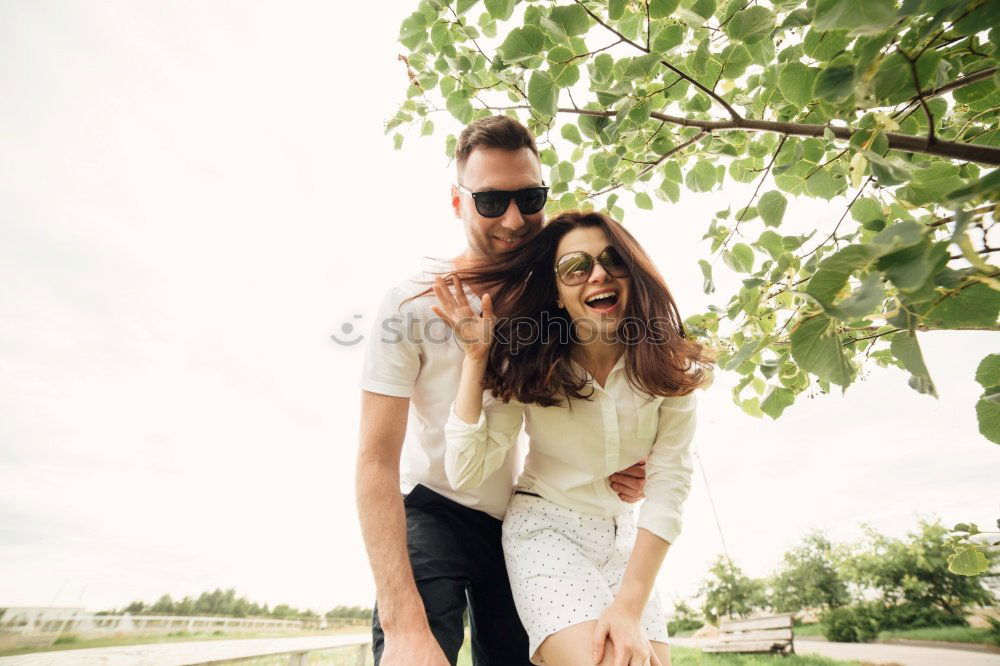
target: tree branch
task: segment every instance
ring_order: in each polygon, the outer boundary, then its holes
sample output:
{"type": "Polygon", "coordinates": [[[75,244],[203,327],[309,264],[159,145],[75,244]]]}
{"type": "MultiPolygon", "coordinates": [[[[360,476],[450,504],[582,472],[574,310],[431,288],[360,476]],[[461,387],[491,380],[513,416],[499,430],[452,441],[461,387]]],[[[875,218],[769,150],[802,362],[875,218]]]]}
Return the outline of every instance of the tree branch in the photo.
{"type": "MultiPolygon", "coordinates": [[[[642,170],[636,175],[636,179],[641,177],[665,161],[669,157],[695,143],[710,132],[702,131],[699,134],[669,150],[658,159],[642,170]]],[[[622,186],[622,183],[617,183],[602,190],[588,195],[588,198],[593,198],[607,193],[622,186]]]]}
{"type": "MultiPolygon", "coordinates": [[[[676,125],[694,127],[710,132],[734,130],[757,131],[769,131],[792,136],[822,137],[827,129],[831,130],[837,140],[849,140],[855,131],[847,127],[737,118],[730,120],[705,120],[689,119],[653,111],[649,117],[676,125]]],[[[1000,166],[1000,148],[985,145],[937,140],[930,147],[924,137],[895,133],[885,133],[890,148],[907,152],[927,154],[954,159],[996,166],[1000,166]]],[[[615,117],[618,112],[611,110],[576,109],[559,108],[559,112],[573,113],[603,117],[615,117]]]]}
{"type": "Polygon", "coordinates": [[[853,206],[867,187],[875,177],[871,174],[858,190],[858,191],[847,206],[844,212],[838,221],[833,230],[824,240],[809,252],[801,256],[800,259],[804,259],[826,245],[831,239],[835,239],[837,231],[853,206]]]}
{"type": "MultiPolygon", "coordinates": [[[[848,141],[856,131],[846,127],[748,119],[744,118],[716,121],[689,119],[653,111],[649,117],[671,124],[698,128],[710,133],[733,130],[754,131],[768,131],[791,136],[823,137],[825,130],[830,129],[836,139],[848,141]]],[[[916,136],[896,133],[885,133],[890,148],[906,152],[927,154],[969,162],[1000,166],[1000,148],[977,144],[937,140],[929,147],[925,138],[916,136]]],[[[618,111],[571,108],[558,108],[557,112],[612,118],[617,115],[618,111]]],[[[501,107],[487,107],[494,110],[531,109],[527,104],[501,107]]]]}
{"type": "Polygon", "coordinates": [[[915,90],[917,90],[917,98],[923,110],[928,122],[928,136],[927,141],[929,146],[935,142],[934,123],[934,118],[920,89],[920,82],[916,64],[916,59],[912,58],[901,49],[896,50],[908,61],[910,68],[915,90]]]}
{"type": "MultiPolygon", "coordinates": [[[[674,73],[688,81],[722,106],[723,106],[734,120],[738,120],[743,117],[727,102],[720,96],[687,74],[665,60],[659,61],[674,73]]],[[[643,46],[629,39],[600,18],[592,11],[580,0],[573,0],[579,5],[599,24],[603,27],[619,37],[622,41],[647,54],[651,52],[649,48],[643,46]]]]}
{"type": "MultiPolygon", "coordinates": [[[[980,215],[991,212],[996,208],[995,204],[991,204],[968,211],[968,215],[971,217],[980,215]]],[[[928,224],[929,227],[937,227],[957,220],[957,216],[954,215],[936,220],[928,224]]]]}
{"type": "Polygon", "coordinates": [[[784,135],[779,142],[763,174],[759,180],[750,200],[744,208],[740,212],[732,230],[720,247],[718,251],[725,249],[729,241],[737,232],[740,224],[746,212],[756,199],[759,193],[760,188],[770,172],[773,165],[784,144],[788,137],[784,135]]]}

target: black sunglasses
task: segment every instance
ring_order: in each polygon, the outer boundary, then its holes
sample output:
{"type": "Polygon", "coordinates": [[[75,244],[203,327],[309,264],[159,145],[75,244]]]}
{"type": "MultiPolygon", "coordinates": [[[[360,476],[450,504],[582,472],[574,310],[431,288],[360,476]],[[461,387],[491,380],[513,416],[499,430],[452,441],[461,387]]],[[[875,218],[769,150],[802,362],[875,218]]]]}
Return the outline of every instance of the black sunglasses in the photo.
{"type": "Polygon", "coordinates": [[[599,262],[607,273],[614,277],[622,278],[630,275],[629,269],[615,247],[608,245],[596,258],[583,251],[577,251],[565,254],[557,262],[555,270],[561,281],[567,286],[574,286],[585,283],[590,277],[595,264],[599,262]]]}
{"type": "Polygon", "coordinates": [[[491,218],[502,216],[508,209],[511,199],[514,199],[520,212],[525,215],[532,215],[542,210],[547,200],[548,190],[547,186],[532,187],[514,191],[492,190],[473,192],[459,184],[456,188],[469,194],[474,200],[476,209],[481,216],[491,218]]]}

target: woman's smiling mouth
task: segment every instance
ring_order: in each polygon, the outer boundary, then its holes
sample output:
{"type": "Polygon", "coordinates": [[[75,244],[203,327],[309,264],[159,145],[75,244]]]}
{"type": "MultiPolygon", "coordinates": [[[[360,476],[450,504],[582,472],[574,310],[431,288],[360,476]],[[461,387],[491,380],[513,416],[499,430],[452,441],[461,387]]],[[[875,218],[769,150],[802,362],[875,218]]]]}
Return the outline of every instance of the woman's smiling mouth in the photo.
{"type": "Polygon", "coordinates": [[[612,311],[617,307],[619,300],[619,296],[617,291],[612,289],[605,289],[594,293],[587,297],[584,301],[584,305],[590,309],[603,313],[607,313],[612,311]]]}

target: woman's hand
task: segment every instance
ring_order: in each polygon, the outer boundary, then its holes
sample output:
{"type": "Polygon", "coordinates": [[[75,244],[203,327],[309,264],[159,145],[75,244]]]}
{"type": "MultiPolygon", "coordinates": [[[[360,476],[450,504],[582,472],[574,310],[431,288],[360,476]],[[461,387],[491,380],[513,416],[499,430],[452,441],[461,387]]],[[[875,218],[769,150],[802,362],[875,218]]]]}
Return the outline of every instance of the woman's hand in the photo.
{"type": "Polygon", "coordinates": [[[455,274],[454,279],[457,295],[454,295],[441,277],[436,277],[433,290],[441,306],[431,306],[432,310],[445,321],[454,332],[467,358],[477,360],[486,360],[492,343],[494,323],[492,304],[488,293],[482,297],[482,316],[475,313],[469,304],[459,277],[455,274]]]}
{"type": "Polygon", "coordinates": [[[614,601],[602,614],[597,623],[593,637],[592,651],[594,664],[600,663],[604,658],[606,640],[610,640],[613,650],[612,666],[663,666],[655,654],[641,624],[641,615],[623,608],[614,601]]]}

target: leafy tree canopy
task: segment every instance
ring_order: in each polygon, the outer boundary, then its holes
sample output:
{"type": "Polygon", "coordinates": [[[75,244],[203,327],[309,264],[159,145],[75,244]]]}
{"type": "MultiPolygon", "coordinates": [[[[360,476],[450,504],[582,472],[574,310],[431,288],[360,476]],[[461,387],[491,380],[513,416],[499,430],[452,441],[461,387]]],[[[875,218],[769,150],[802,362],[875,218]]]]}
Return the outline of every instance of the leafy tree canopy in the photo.
{"type": "Polygon", "coordinates": [[[798,544],[784,554],[782,563],[770,583],[771,589],[770,602],[773,609],[778,612],[792,612],[804,609],[829,609],[845,605],[850,602],[847,586],[837,569],[833,544],[822,534],[817,532],[806,535],[798,544]]]}
{"type": "MultiPolygon", "coordinates": [[[[448,113],[464,124],[482,115],[509,113],[523,119],[539,138],[552,196],[548,210],[601,208],[622,219],[621,197],[630,195],[642,210],[679,200],[682,190],[710,193],[730,181],[754,184],[753,196],[704,219],[708,256],[699,260],[706,294],[714,291],[713,266],[717,258],[743,279],[736,293],[720,294],[721,304],[686,319],[687,329],[724,351],[719,366],[740,375],[732,398],[747,414],[777,418],[803,394],[851,385],[867,361],[906,370],[912,389],[935,397],[935,387],[921,354],[917,332],[938,329],[1000,330],[1000,270],[990,260],[989,231],[997,224],[1000,158],[998,49],[1000,37],[1000,3],[988,0],[477,0],[419,0],[400,28],[409,83],[408,98],[386,126],[399,148],[405,126],[434,133],[433,113],[448,113]],[[830,200],[842,194],[849,202],[831,231],[786,232],[785,210],[791,196],[830,200]]],[[[986,357],[975,376],[984,389],[975,409],[983,437],[1000,444],[1000,354],[986,357]]],[[[445,148],[451,155],[456,137],[448,135],[445,148]]]]}

